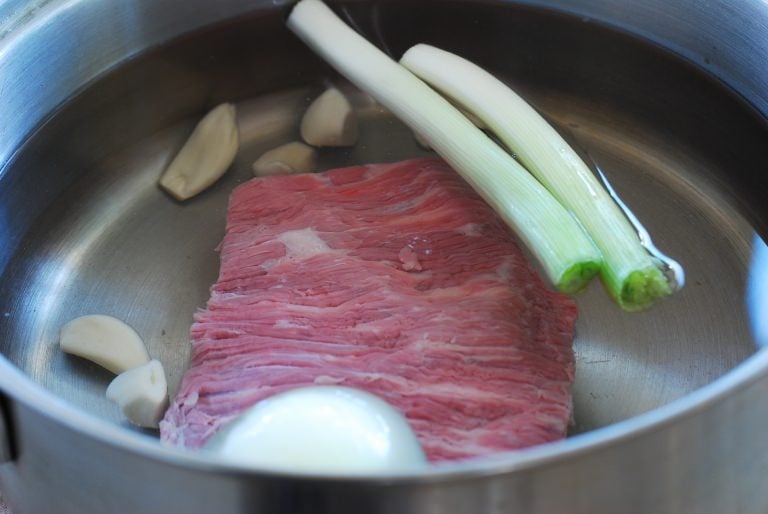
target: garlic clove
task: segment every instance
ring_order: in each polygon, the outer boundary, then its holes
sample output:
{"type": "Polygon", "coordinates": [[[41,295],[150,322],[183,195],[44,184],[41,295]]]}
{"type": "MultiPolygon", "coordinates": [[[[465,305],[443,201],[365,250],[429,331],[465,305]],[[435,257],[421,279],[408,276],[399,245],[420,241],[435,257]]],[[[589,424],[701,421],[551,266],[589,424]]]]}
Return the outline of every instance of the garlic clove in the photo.
{"type": "Polygon", "coordinates": [[[301,142],[290,142],[270,150],[261,155],[253,164],[253,171],[255,176],[279,175],[310,172],[315,168],[316,157],[316,153],[315,149],[301,142]]]}
{"type": "Polygon", "coordinates": [[[337,88],[329,88],[323,93],[309,106],[302,119],[300,129],[301,135],[305,142],[316,147],[335,146],[352,146],[357,141],[358,131],[357,115],[346,97],[337,88]]]}
{"type": "Polygon", "coordinates": [[[124,372],[117,376],[109,385],[106,392],[106,397],[119,405],[123,414],[132,423],[139,426],[149,428],[157,428],[159,422],[162,418],[168,406],[168,391],[166,378],[162,364],[157,360],[153,360],[143,365],[124,372]]]}
{"type": "Polygon", "coordinates": [[[110,316],[97,314],[79,317],[65,324],[60,330],[60,347],[65,352],[85,358],[94,362],[117,374],[149,362],[150,358],[142,339],[130,326],[118,319],[110,316]]]}
{"type": "Polygon", "coordinates": [[[239,147],[235,105],[224,102],[212,110],[199,122],[190,136],[163,174],[159,182],[161,187],[178,200],[185,200],[194,196],[206,189],[222,176],[233,162],[239,147]]]}

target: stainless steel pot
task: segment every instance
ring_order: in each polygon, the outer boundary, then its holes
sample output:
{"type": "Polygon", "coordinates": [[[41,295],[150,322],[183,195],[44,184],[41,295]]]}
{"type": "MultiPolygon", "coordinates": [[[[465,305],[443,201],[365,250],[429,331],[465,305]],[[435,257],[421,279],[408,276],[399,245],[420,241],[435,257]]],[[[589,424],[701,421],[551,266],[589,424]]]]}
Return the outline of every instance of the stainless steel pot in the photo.
{"type": "MultiPolygon", "coordinates": [[[[214,249],[222,234],[226,198],[233,185],[247,177],[252,156],[291,135],[303,100],[325,80],[340,80],[283,28],[284,2],[221,0],[158,1],[8,0],[0,3],[0,344],[0,488],[16,514],[46,512],[398,512],[516,512],[536,514],[661,513],[763,513],[768,511],[768,353],[759,347],[768,343],[768,255],[761,237],[768,233],[768,181],[763,160],[768,141],[768,5],[757,0],[665,1],[554,0],[465,2],[427,1],[350,2],[336,7],[374,42],[396,55],[413,43],[427,41],[456,50],[505,76],[598,161],[629,204],[651,228],[661,246],[684,262],[690,282],[684,291],[647,313],[620,314],[597,286],[579,297],[574,433],[563,442],[434,469],[419,475],[378,477],[315,477],[242,470],[159,445],[152,434],[138,433],[126,426],[103,396],[109,374],[56,350],[58,328],[71,317],[91,312],[111,313],[134,324],[169,371],[175,389],[187,360],[186,334],[194,309],[204,303],[218,266],[214,249]],[[185,206],[171,201],[154,186],[158,174],[203,111],[222,99],[239,101],[244,151],[232,170],[215,188],[185,206]]],[[[401,158],[419,152],[408,131],[384,115],[367,117],[363,143],[351,151],[325,154],[326,165],[401,158]]]]}

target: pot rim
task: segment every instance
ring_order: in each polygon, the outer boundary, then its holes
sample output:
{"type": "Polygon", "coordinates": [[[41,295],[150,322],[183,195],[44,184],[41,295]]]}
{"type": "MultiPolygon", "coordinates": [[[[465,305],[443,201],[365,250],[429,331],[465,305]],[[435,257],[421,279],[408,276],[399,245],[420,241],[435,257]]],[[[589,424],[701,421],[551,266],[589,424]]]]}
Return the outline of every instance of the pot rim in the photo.
{"type": "MultiPolygon", "coordinates": [[[[417,472],[413,471],[387,474],[355,474],[343,475],[279,472],[234,464],[210,458],[201,453],[163,445],[159,440],[149,435],[135,432],[82,410],[53,394],[35,382],[9,361],[4,355],[0,355],[0,390],[4,391],[10,401],[17,401],[68,428],[106,444],[168,465],[189,468],[199,472],[243,476],[255,479],[268,477],[317,481],[359,482],[382,486],[404,483],[414,484],[441,481],[460,481],[529,470],[576,458],[584,454],[628,443],[650,433],[658,431],[711,408],[768,375],[768,348],[760,348],[754,354],[714,381],[676,400],[631,418],[558,441],[528,448],[460,462],[442,464],[417,472]]],[[[13,427],[6,427],[7,431],[13,431],[13,427]]]]}

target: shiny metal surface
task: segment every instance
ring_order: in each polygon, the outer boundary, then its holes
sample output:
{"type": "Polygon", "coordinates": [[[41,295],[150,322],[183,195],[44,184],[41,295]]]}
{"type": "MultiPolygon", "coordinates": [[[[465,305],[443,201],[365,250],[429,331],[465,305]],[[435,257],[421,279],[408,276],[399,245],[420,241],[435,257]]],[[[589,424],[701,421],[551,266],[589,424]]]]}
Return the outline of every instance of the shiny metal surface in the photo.
{"type": "MultiPolygon", "coordinates": [[[[173,2],[110,2],[44,1],[31,17],[12,17],[0,30],[0,262],[0,349],[0,386],[11,397],[8,413],[18,459],[0,466],[0,485],[19,512],[129,512],[455,512],[600,513],[633,512],[760,513],[768,510],[768,437],[757,432],[768,422],[766,336],[750,325],[745,293],[754,276],[768,273],[759,259],[768,222],[763,155],[768,137],[765,121],[714,80],[665,53],[593,22],[599,19],[662,42],[719,76],[766,114],[768,91],[760,81],[768,45],[756,30],[768,21],[768,7],[754,3],[697,5],[686,2],[609,2],[443,3],[435,20],[436,2],[351,2],[343,12],[382,46],[396,53],[419,40],[454,48],[501,73],[592,155],[621,195],[651,231],[659,247],[684,263],[689,282],[680,294],[645,314],[620,314],[596,285],[580,297],[573,436],[562,443],[438,469],[426,475],[365,480],[324,479],[239,472],[159,445],[150,434],[136,434],[102,395],[111,376],[93,365],[61,354],[56,347],[59,326],[76,315],[98,312],[119,316],[134,326],[166,368],[175,390],[188,358],[187,332],[193,311],[204,304],[219,267],[215,248],[221,238],[228,191],[248,177],[250,164],[260,151],[295,135],[296,120],[311,93],[333,74],[281,27],[280,6],[270,2],[186,2],[182,17],[173,2]],[[172,201],[155,186],[158,175],[203,111],[222,99],[238,101],[244,149],[230,173],[211,190],[185,205],[172,201]],[[728,36],[744,16],[745,31],[738,39],[728,36]],[[540,10],[541,5],[579,15],[574,18],[540,10]],[[44,126],[37,125],[77,92],[44,126]],[[723,42],[716,53],[708,46],[716,35],[723,42]],[[191,32],[168,46],[152,47],[191,32]],[[230,20],[195,34],[196,28],[230,20]]],[[[408,131],[358,95],[357,104],[365,114],[362,142],[351,151],[329,151],[323,157],[326,166],[404,158],[421,152],[408,131]]],[[[765,298],[750,289],[751,309],[765,313],[765,298]]]]}

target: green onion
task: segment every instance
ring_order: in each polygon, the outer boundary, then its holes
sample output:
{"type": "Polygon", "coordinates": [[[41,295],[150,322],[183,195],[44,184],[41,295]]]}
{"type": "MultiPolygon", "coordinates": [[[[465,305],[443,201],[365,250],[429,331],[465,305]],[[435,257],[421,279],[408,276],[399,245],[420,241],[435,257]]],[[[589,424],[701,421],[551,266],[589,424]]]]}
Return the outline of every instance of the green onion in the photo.
{"type": "MultiPolygon", "coordinates": [[[[605,287],[623,309],[633,311],[648,307],[656,300],[671,293],[673,288],[663,270],[664,261],[651,255],[638,236],[638,232],[622,210],[592,171],[552,126],[519,96],[502,82],[478,66],[458,56],[431,46],[420,44],[409,49],[402,57],[400,63],[461,107],[477,117],[516,155],[518,159],[563,205],[574,213],[602,253],[604,261],[600,273],[605,287]]],[[[666,267],[672,270],[683,269],[670,258],[666,267]]],[[[681,275],[676,285],[681,285],[681,275]]]]}
{"type": "Polygon", "coordinates": [[[599,253],[576,219],[540,184],[505,151],[474,125],[444,98],[345,24],[321,0],[301,0],[293,9],[287,21],[287,26],[316,52],[353,83],[376,99],[409,127],[424,137],[433,149],[465,179],[518,235],[536,258],[551,281],[562,292],[571,293],[583,288],[599,270],[601,261],[599,253]]]}

